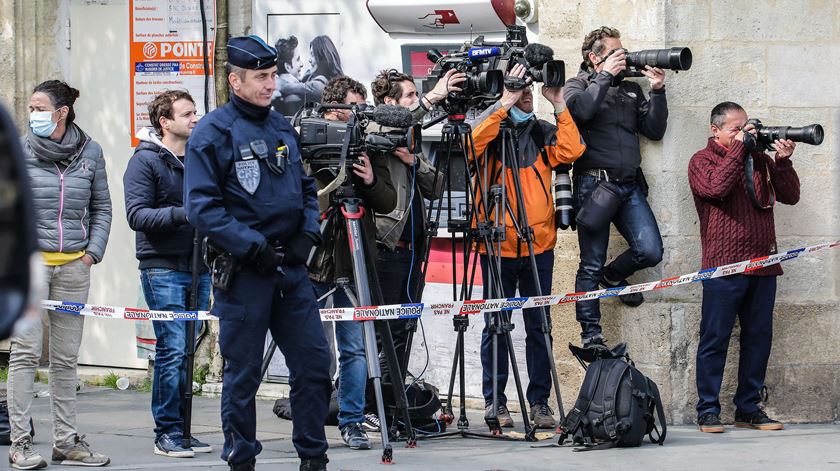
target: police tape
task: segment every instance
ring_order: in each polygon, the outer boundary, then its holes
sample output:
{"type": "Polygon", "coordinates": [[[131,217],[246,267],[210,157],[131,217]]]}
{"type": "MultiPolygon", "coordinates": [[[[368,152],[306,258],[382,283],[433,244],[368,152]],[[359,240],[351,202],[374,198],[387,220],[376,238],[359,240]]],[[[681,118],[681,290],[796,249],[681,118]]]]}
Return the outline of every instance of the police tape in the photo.
{"type": "MultiPolygon", "coordinates": [[[[650,291],[753,271],[797,258],[802,255],[839,247],[839,240],[717,267],[705,269],[692,273],[650,282],[586,292],[528,297],[454,301],[427,304],[421,303],[358,307],[321,309],[320,316],[323,321],[353,321],[405,319],[432,316],[474,315],[498,311],[506,311],[564,304],[650,291]]],[[[218,320],[217,316],[212,315],[207,311],[163,311],[46,300],[42,302],[42,308],[54,311],[110,319],[173,321],[204,320],[218,320]]]]}

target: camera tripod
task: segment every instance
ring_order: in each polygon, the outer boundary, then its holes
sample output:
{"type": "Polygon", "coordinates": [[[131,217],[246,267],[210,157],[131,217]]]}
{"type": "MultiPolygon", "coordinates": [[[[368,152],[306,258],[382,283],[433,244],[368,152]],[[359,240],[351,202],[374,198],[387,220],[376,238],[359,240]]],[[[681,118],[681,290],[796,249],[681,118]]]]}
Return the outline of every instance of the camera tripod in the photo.
{"type": "MultiPolygon", "coordinates": [[[[452,235],[453,289],[453,299],[466,300],[471,298],[478,262],[478,252],[472,250],[475,244],[483,244],[489,257],[495,257],[494,243],[504,236],[504,226],[488,221],[489,208],[486,197],[477,198],[477,194],[487,195],[486,180],[476,168],[475,160],[471,163],[468,156],[476,154],[470,125],[465,122],[465,110],[459,110],[459,106],[452,106],[448,115],[449,120],[442,130],[441,142],[447,150],[443,158],[436,163],[436,181],[443,165],[447,166],[445,186],[448,197],[452,202],[452,174],[453,150],[461,149],[467,171],[464,175],[468,210],[466,219],[453,219],[451,204],[447,210],[448,230],[452,235]],[[461,234],[464,270],[458,287],[456,241],[457,234],[461,234]]],[[[457,374],[459,386],[460,411],[456,431],[425,435],[418,438],[437,438],[453,436],[468,438],[491,438],[511,440],[521,440],[503,434],[498,417],[498,342],[502,341],[506,343],[521,410],[526,411],[523,391],[510,333],[513,328],[508,311],[490,313],[490,327],[494,334],[491,340],[493,355],[492,369],[493,381],[493,408],[485,418],[490,433],[471,432],[466,412],[465,360],[464,335],[469,325],[468,314],[460,314],[453,317],[453,327],[457,334],[455,351],[446,401],[442,413],[448,423],[454,420],[453,405],[454,388],[457,374]]],[[[436,208],[434,202],[428,209],[425,254],[416,296],[419,297],[428,267],[428,259],[432,238],[436,235],[442,209],[443,198],[438,198],[436,208]]],[[[498,263],[487,264],[488,294],[492,297],[501,297],[501,276],[498,263]]],[[[534,440],[534,430],[526,413],[522,413],[527,440],[534,440]]],[[[405,362],[407,366],[413,332],[409,331],[405,362]]]]}
{"type": "MultiPolygon", "coordinates": [[[[500,138],[496,158],[501,168],[500,172],[501,188],[496,198],[502,200],[495,205],[497,212],[496,222],[505,217],[498,217],[498,211],[500,206],[509,213],[520,242],[524,240],[527,248],[531,271],[536,291],[541,294],[543,293],[539,278],[533,243],[534,232],[529,223],[522,190],[518,164],[519,154],[519,142],[516,129],[510,126],[508,122],[503,120],[500,124],[500,138]],[[507,204],[506,180],[506,167],[512,167],[510,173],[514,189],[514,194],[516,201],[516,212],[507,204]],[[509,165],[512,161],[516,165],[509,165]]],[[[556,398],[560,424],[564,421],[565,415],[555,363],[552,351],[551,324],[549,312],[545,305],[533,309],[539,309],[541,324],[541,329],[547,349],[547,358],[553,386],[556,398]]],[[[539,126],[538,122],[531,122],[530,126],[539,126]]],[[[535,427],[531,432],[532,439],[535,427]]],[[[543,143],[537,143],[538,147],[543,143]]]]}
{"type": "MultiPolygon", "coordinates": [[[[352,263],[355,294],[346,278],[336,280],[336,289],[343,289],[354,307],[374,305],[381,297],[375,270],[368,270],[373,264],[365,244],[366,239],[362,222],[365,209],[352,184],[346,182],[341,184],[331,197],[332,201],[327,217],[342,217],[346,224],[347,240],[352,263]]],[[[382,341],[382,347],[388,369],[399,377],[403,377],[394,347],[390,328],[387,322],[366,320],[345,322],[361,322],[363,332],[368,379],[372,380],[380,426],[383,447],[382,462],[388,464],[393,462],[393,452],[390,436],[399,437],[396,421],[388,428],[382,388],[382,376],[377,345],[377,331],[382,341]]],[[[407,447],[416,447],[416,435],[411,425],[405,389],[399,384],[392,382],[395,405],[395,417],[401,414],[405,424],[407,447]]],[[[276,346],[273,341],[263,359],[263,376],[267,369],[276,346]]]]}

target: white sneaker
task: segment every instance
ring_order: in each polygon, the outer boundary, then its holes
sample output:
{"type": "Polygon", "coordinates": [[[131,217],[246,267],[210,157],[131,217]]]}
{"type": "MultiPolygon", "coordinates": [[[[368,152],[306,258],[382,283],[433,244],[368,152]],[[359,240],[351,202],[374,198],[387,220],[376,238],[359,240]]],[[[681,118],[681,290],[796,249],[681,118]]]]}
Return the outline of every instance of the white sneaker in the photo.
{"type": "Polygon", "coordinates": [[[9,461],[12,468],[17,469],[24,469],[24,470],[45,468],[47,464],[43,457],[34,450],[30,436],[27,435],[22,438],[10,446],[9,451],[9,461]]]}

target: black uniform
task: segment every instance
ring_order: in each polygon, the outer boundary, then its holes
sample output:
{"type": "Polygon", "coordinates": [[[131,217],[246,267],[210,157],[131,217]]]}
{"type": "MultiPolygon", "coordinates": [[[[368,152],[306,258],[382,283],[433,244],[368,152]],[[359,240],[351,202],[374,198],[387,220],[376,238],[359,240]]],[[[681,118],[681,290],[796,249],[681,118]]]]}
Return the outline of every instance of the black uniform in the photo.
{"type": "MultiPolygon", "coordinates": [[[[227,289],[214,288],[214,303],[211,312],[220,318],[219,346],[225,362],[221,412],[225,440],[221,458],[232,464],[251,461],[263,449],[256,436],[255,395],[261,381],[260,372],[266,334],[270,330],[290,369],[290,399],[293,410],[293,442],[301,459],[321,457],[328,448],[324,427],[331,387],[329,374],[330,354],[321,323],[313,290],[304,263],[285,264],[278,270],[261,268],[258,259],[268,246],[282,247],[304,234],[319,234],[319,215],[314,182],[303,170],[295,131],[287,120],[277,112],[257,106],[233,95],[231,102],[205,116],[193,131],[186,150],[185,205],[188,217],[198,230],[235,257],[241,266],[227,289]]],[[[248,38],[233,38],[229,44],[229,54],[235,39],[240,47],[249,47],[248,38]]],[[[267,68],[263,66],[242,66],[253,69],[267,68]]],[[[252,54],[255,58],[264,52],[259,50],[252,54]]]]}

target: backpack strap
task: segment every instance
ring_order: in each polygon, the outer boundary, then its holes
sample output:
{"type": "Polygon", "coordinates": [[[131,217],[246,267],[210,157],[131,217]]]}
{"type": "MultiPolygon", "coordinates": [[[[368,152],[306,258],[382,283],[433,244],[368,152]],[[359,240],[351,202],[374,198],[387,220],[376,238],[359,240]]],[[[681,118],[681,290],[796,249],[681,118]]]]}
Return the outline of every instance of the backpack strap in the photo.
{"type": "Polygon", "coordinates": [[[592,363],[587,371],[587,377],[595,365],[594,381],[588,382],[584,378],[584,383],[577,399],[573,408],[566,416],[564,431],[569,435],[573,435],[581,426],[586,414],[589,409],[596,391],[604,365],[604,361],[597,361],[592,363]],[[583,386],[589,386],[585,391],[583,386]]]}
{"type": "Polygon", "coordinates": [[[663,445],[666,436],[667,428],[664,410],[657,384],[649,379],[646,379],[653,398],[659,422],[662,429],[660,432],[654,422],[654,429],[658,435],[658,439],[654,440],[653,435],[653,431],[649,434],[649,438],[652,443],[656,443],[660,445],[663,445]]]}
{"type": "Polygon", "coordinates": [[[605,388],[603,400],[604,408],[604,413],[602,422],[606,432],[611,440],[616,440],[618,436],[617,428],[618,422],[616,415],[615,404],[616,398],[618,394],[618,390],[621,386],[621,378],[630,366],[629,364],[622,360],[613,360],[610,365],[610,369],[605,384],[605,388]]]}

